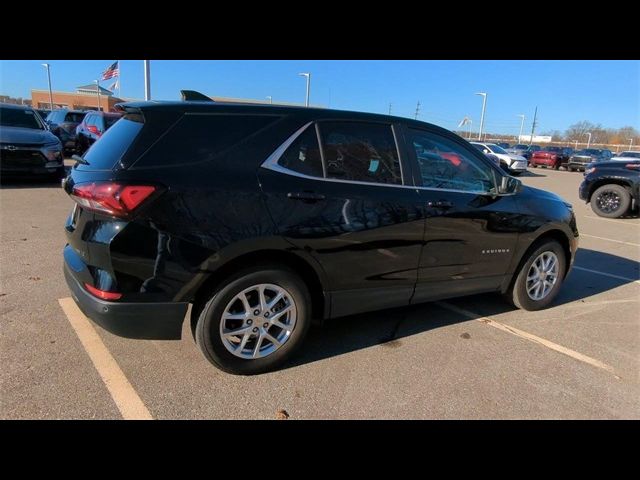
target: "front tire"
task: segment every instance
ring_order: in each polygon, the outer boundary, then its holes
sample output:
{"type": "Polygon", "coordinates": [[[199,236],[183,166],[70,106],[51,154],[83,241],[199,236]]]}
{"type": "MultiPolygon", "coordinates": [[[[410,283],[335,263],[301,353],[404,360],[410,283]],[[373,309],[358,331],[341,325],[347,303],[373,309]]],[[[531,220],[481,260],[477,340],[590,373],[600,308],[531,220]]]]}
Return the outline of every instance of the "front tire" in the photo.
{"type": "Polygon", "coordinates": [[[278,266],[258,266],[238,272],[216,288],[202,306],[194,306],[199,313],[194,332],[197,345],[207,359],[218,368],[231,374],[252,375],[274,370],[287,360],[303,342],[311,323],[311,296],[304,282],[294,271],[278,266]]]}
{"type": "Polygon", "coordinates": [[[595,190],[590,201],[592,210],[599,216],[607,218],[617,218],[627,212],[631,203],[631,198],[629,192],[622,186],[615,184],[609,184],[602,186],[595,190]]]}
{"type": "Polygon", "coordinates": [[[563,247],[556,240],[545,240],[530,253],[506,295],[508,299],[518,308],[529,311],[541,310],[548,307],[558,294],[566,273],[566,259],[563,247]]]}

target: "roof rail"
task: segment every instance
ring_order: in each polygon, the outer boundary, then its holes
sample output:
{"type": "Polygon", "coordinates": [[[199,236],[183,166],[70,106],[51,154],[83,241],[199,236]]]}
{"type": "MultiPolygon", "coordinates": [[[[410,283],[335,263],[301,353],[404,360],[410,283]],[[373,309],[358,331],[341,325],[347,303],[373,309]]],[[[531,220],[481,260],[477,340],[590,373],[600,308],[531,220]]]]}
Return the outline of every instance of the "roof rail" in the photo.
{"type": "Polygon", "coordinates": [[[198,101],[215,102],[210,98],[201,93],[193,90],[181,90],[181,101],[198,101]]]}

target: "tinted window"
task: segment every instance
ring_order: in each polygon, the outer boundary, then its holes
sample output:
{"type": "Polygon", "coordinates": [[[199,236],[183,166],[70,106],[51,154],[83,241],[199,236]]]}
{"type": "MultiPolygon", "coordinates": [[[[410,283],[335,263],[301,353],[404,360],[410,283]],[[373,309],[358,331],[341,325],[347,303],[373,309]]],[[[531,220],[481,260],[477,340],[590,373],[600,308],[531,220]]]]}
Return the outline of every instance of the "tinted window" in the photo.
{"type": "Polygon", "coordinates": [[[550,152],[557,152],[561,151],[561,148],[559,147],[554,146],[551,146],[546,148],[546,150],[550,152]]]}
{"type": "Polygon", "coordinates": [[[93,144],[83,157],[90,165],[86,165],[78,164],[78,169],[87,170],[108,170],[112,169],[125,153],[143,127],[142,118],[137,115],[127,115],[123,120],[106,132],[98,141],[93,144]]]}
{"type": "Polygon", "coordinates": [[[327,178],[388,184],[402,184],[401,172],[398,154],[391,126],[381,124],[350,122],[321,122],[320,127],[327,174],[327,178]]]}
{"type": "Polygon", "coordinates": [[[122,117],[118,116],[104,116],[103,119],[107,130],[109,128],[122,117]]]}
{"type": "MultiPolygon", "coordinates": [[[[210,160],[238,144],[260,130],[276,121],[279,117],[272,116],[246,115],[184,115],[170,131],[158,141],[140,161],[144,166],[157,165],[171,165],[185,163],[191,163],[210,160]]],[[[120,123],[116,123],[108,132],[118,127],[120,123]]]]}
{"type": "Polygon", "coordinates": [[[96,125],[95,121],[96,117],[96,115],[90,114],[86,116],[85,123],[88,126],[94,126],[96,125]]]}
{"type": "Polygon", "coordinates": [[[486,148],[482,145],[474,143],[471,144],[475,147],[475,148],[481,152],[485,152],[484,151],[486,148]]]}
{"type": "Polygon", "coordinates": [[[41,124],[39,116],[32,110],[13,108],[0,108],[0,125],[7,127],[17,127],[33,129],[44,129],[44,126],[41,124]]]}
{"type": "Polygon", "coordinates": [[[64,111],[63,111],[57,110],[59,111],[52,111],[47,118],[47,121],[50,122],[57,124],[62,122],[64,118],[64,111]]]}
{"type": "Polygon", "coordinates": [[[71,112],[67,112],[64,121],[66,122],[81,123],[85,115],[84,113],[71,112]]]}
{"type": "Polygon", "coordinates": [[[310,126],[292,143],[279,160],[278,164],[283,167],[299,173],[311,176],[323,177],[322,163],[319,150],[315,127],[310,126]]]}
{"type": "Polygon", "coordinates": [[[507,154],[507,153],[504,149],[499,146],[495,144],[489,144],[488,146],[490,150],[494,153],[499,154],[507,154]]]}
{"type": "Polygon", "coordinates": [[[409,142],[414,148],[419,166],[422,180],[422,185],[426,187],[478,192],[487,192],[495,190],[493,171],[488,165],[478,159],[456,142],[433,133],[410,129],[409,142]]]}
{"type": "Polygon", "coordinates": [[[617,156],[623,157],[630,158],[640,158],[640,152],[622,152],[622,153],[617,156]]]}

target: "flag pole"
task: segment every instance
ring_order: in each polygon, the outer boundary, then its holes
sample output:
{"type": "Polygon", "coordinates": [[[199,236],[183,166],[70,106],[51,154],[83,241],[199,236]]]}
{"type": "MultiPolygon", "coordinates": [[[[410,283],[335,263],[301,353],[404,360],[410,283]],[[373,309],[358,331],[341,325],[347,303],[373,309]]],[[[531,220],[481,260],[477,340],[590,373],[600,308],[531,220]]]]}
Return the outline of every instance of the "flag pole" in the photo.
{"type": "Polygon", "coordinates": [[[117,78],[118,84],[118,95],[120,99],[122,99],[121,90],[121,67],[119,59],[118,61],[118,80],[117,78]]]}

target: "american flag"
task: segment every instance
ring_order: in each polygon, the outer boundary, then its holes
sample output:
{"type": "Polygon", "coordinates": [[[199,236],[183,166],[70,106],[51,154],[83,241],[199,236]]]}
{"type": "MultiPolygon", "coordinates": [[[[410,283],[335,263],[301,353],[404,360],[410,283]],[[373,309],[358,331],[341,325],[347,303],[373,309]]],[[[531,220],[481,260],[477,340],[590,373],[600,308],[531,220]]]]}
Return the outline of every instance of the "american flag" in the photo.
{"type": "Polygon", "coordinates": [[[119,76],[119,61],[116,61],[103,72],[101,80],[107,80],[119,76]]]}

